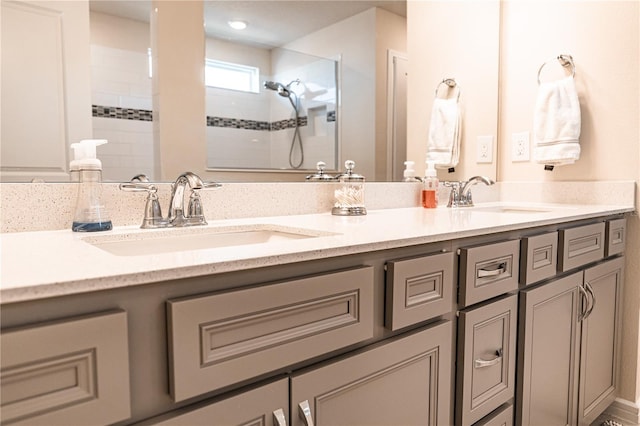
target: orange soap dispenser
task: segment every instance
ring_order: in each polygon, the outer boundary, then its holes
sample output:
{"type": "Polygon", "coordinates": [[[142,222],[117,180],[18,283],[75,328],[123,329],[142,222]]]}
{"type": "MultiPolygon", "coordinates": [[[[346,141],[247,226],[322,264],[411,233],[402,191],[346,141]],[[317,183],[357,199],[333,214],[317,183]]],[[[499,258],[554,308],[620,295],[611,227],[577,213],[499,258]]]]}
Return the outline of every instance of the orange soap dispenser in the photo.
{"type": "Polygon", "coordinates": [[[421,193],[421,203],[424,208],[436,208],[438,204],[438,190],[439,182],[436,171],[434,162],[427,161],[427,168],[425,172],[425,176],[423,182],[423,187],[421,193]]]}

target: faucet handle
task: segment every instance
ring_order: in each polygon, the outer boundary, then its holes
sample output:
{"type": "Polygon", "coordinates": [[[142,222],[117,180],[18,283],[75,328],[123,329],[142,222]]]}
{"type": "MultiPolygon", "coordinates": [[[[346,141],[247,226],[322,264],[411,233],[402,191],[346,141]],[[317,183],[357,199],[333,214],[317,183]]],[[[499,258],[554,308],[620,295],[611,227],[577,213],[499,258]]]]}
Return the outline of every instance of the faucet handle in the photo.
{"type": "Polygon", "coordinates": [[[198,189],[192,189],[192,191],[189,200],[188,209],[188,213],[187,218],[191,225],[197,224],[202,225],[207,225],[204,215],[201,198],[198,189]]]}
{"type": "Polygon", "coordinates": [[[160,204],[157,195],[157,187],[151,184],[148,191],[148,195],[145,206],[145,212],[141,228],[145,229],[167,227],[168,221],[163,217],[160,204]]]}
{"type": "Polygon", "coordinates": [[[217,188],[223,186],[219,183],[215,182],[203,182],[200,188],[193,188],[196,189],[212,189],[217,188]]]}
{"type": "Polygon", "coordinates": [[[158,187],[149,182],[139,181],[135,182],[133,181],[128,183],[122,183],[118,186],[121,190],[129,192],[147,192],[148,196],[145,205],[145,209],[144,216],[141,228],[145,229],[166,227],[168,222],[163,218],[160,204],[157,195],[158,187]]]}

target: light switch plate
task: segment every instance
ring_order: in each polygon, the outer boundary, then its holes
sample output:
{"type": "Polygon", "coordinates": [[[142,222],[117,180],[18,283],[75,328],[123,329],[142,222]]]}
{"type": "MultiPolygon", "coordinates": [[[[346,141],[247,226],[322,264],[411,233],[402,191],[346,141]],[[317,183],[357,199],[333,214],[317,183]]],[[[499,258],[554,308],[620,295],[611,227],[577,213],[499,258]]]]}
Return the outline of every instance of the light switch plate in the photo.
{"type": "Polygon", "coordinates": [[[493,142],[494,138],[493,135],[487,135],[485,136],[477,136],[477,156],[476,163],[493,163],[493,142]]]}
{"type": "Polygon", "coordinates": [[[522,132],[518,133],[512,133],[512,162],[526,162],[530,160],[530,147],[529,132],[522,132]]]}

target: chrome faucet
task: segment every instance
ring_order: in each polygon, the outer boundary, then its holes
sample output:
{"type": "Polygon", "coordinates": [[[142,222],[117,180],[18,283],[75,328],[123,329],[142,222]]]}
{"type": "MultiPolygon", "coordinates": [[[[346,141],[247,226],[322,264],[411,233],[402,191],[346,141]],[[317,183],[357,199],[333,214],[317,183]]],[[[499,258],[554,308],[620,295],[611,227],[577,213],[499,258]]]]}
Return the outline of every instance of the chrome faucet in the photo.
{"type": "Polygon", "coordinates": [[[472,185],[481,182],[487,185],[492,185],[496,182],[491,179],[483,176],[474,176],[467,181],[457,182],[445,182],[444,184],[451,187],[451,190],[447,207],[472,207],[473,203],[472,194],[470,189],[472,185]]]}
{"type": "Polygon", "coordinates": [[[204,182],[195,174],[191,172],[185,172],[178,177],[172,186],[172,191],[169,206],[168,218],[167,219],[172,226],[206,225],[206,221],[202,212],[201,200],[198,191],[203,188],[204,182]],[[184,199],[184,192],[188,184],[191,192],[187,214],[185,216],[184,199]],[[192,212],[197,210],[196,214],[192,216],[192,212]]]}
{"type": "Polygon", "coordinates": [[[145,214],[141,228],[154,228],[179,227],[203,225],[207,224],[204,214],[199,190],[204,189],[220,187],[220,183],[210,182],[203,182],[199,176],[191,172],[185,172],[180,175],[172,185],[168,216],[167,219],[163,218],[157,195],[157,187],[149,181],[145,175],[137,175],[128,183],[120,184],[120,189],[127,191],[146,191],[148,196],[145,208],[145,214]],[[190,192],[188,206],[185,213],[185,191],[188,185],[190,192]]]}

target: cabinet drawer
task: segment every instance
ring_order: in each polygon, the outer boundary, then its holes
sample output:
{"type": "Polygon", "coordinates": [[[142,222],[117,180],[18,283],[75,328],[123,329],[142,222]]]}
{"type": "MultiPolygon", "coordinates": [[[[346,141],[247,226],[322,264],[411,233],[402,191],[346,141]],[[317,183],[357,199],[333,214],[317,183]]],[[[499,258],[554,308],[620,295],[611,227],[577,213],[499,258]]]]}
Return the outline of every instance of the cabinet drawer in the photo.
{"type": "Polygon", "coordinates": [[[557,264],[558,232],[553,232],[540,235],[521,238],[520,280],[520,283],[526,286],[544,279],[552,277],[556,274],[557,264]]]}
{"type": "Polygon", "coordinates": [[[222,425],[254,425],[275,426],[289,424],[289,378],[283,378],[277,381],[254,388],[217,401],[206,404],[200,404],[195,408],[190,407],[177,410],[169,414],[154,418],[137,425],[140,426],[199,426],[222,425]]]}
{"type": "Polygon", "coordinates": [[[1,371],[0,378],[1,388],[2,424],[109,424],[130,418],[130,400],[128,352],[127,317],[124,311],[109,313],[5,331],[0,335],[1,357],[1,371]]]}
{"type": "Polygon", "coordinates": [[[171,394],[176,402],[255,377],[373,337],[373,267],[361,267],[245,289],[183,299],[168,301],[168,320],[171,394]]]}
{"type": "Polygon", "coordinates": [[[453,327],[449,320],[415,332],[409,332],[368,349],[295,375],[291,379],[291,426],[318,425],[453,425],[451,417],[453,346],[453,327]]]}
{"type": "Polygon", "coordinates": [[[458,338],[456,392],[456,425],[471,425],[514,397],[515,389],[516,336],[517,328],[517,295],[510,295],[476,308],[460,312],[458,338]]]}
{"type": "Polygon", "coordinates": [[[459,303],[465,307],[516,289],[518,285],[519,269],[519,254],[520,244],[519,240],[512,240],[503,242],[460,249],[460,298],[459,303]]]}
{"type": "Polygon", "coordinates": [[[449,312],[453,310],[453,252],[408,259],[395,260],[387,262],[385,312],[385,326],[391,330],[395,330],[424,321],[449,312]]]}
{"type": "Polygon", "coordinates": [[[621,218],[623,219],[610,220],[606,222],[606,257],[622,253],[624,252],[626,240],[626,218],[621,218]]]}
{"type": "Polygon", "coordinates": [[[604,250],[605,222],[599,222],[594,224],[559,230],[559,246],[558,269],[563,272],[604,258],[604,250]]]}
{"type": "Polygon", "coordinates": [[[474,424],[474,426],[513,426],[514,414],[514,408],[512,404],[505,404],[484,418],[480,421],[474,424]]]}

